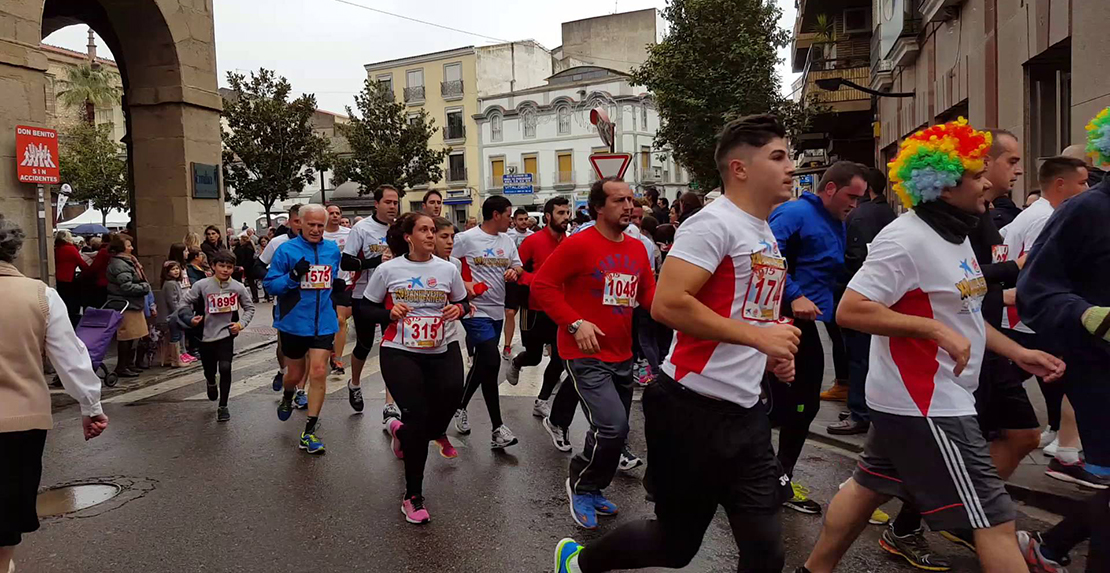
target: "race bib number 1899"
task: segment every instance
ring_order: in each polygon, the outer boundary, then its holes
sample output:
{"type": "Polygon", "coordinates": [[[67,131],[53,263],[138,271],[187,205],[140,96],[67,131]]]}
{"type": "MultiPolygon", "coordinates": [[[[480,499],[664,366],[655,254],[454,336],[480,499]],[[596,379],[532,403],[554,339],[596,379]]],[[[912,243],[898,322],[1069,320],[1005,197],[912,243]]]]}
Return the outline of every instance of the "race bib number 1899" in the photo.
{"type": "Polygon", "coordinates": [[[444,330],[442,316],[412,316],[402,319],[402,345],[410,348],[429,349],[438,348],[443,341],[444,330]]]}
{"type": "Polygon", "coordinates": [[[207,313],[211,315],[216,314],[222,314],[235,311],[238,307],[238,293],[221,293],[219,294],[207,294],[206,301],[207,313]]]}
{"type": "Polygon", "coordinates": [[[306,290],[320,290],[332,288],[332,267],[329,265],[311,265],[308,272],[301,278],[300,288],[306,290]]]}
{"type": "Polygon", "coordinates": [[[786,262],[784,258],[771,256],[761,252],[751,254],[752,273],[748,286],[743,308],[743,317],[750,320],[765,322],[773,322],[779,319],[786,274],[786,262]]]}
{"type": "Polygon", "coordinates": [[[609,306],[633,307],[636,299],[638,284],[638,276],[624,273],[610,273],[605,275],[605,285],[603,295],[603,304],[609,306]]]}

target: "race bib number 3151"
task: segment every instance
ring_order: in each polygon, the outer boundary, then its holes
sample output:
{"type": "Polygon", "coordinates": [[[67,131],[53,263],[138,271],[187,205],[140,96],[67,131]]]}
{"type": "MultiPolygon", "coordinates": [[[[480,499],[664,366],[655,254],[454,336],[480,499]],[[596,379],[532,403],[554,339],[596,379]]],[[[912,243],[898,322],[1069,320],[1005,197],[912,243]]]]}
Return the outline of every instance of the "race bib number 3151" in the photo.
{"type": "Polygon", "coordinates": [[[311,265],[307,273],[301,278],[300,288],[307,290],[319,290],[332,288],[332,267],[329,265],[311,265]]]}
{"type": "Polygon", "coordinates": [[[764,322],[773,322],[779,319],[786,274],[786,263],[785,258],[770,256],[762,252],[751,254],[752,270],[743,307],[743,317],[750,320],[764,322]]]}
{"type": "Polygon", "coordinates": [[[402,322],[402,345],[409,348],[428,349],[438,348],[442,343],[444,334],[443,319],[439,316],[413,316],[404,318],[402,322]]]}
{"type": "Polygon", "coordinates": [[[633,307],[636,299],[638,284],[638,276],[624,273],[610,273],[605,275],[605,285],[603,295],[603,304],[609,306],[633,307]]]}

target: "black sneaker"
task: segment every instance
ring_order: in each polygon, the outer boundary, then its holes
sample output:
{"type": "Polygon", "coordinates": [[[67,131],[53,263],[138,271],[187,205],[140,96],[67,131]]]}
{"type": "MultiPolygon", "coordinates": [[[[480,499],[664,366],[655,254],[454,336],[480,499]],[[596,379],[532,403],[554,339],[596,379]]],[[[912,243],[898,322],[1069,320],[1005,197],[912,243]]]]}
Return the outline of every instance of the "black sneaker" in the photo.
{"type": "Polygon", "coordinates": [[[272,387],[273,391],[278,392],[282,391],[284,382],[283,373],[279,370],[274,376],[272,383],[272,387]]]}
{"type": "Polygon", "coordinates": [[[224,406],[225,407],[218,407],[217,416],[217,422],[226,422],[230,420],[230,415],[228,407],[224,406]]]}
{"type": "Polygon", "coordinates": [[[277,409],[277,415],[280,421],[286,421],[292,416],[293,406],[292,397],[287,398],[283,397],[277,409]]]}
{"type": "Polygon", "coordinates": [[[919,528],[914,532],[905,536],[898,536],[894,532],[892,523],[883,533],[879,540],[880,547],[891,554],[901,556],[914,567],[930,571],[947,571],[951,570],[951,564],[943,558],[932,554],[927,541],[923,533],[923,528],[919,528]]]}
{"type": "Polygon", "coordinates": [[[218,391],[218,387],[216,383],[210,381],[206,381],[207,398],[211,401],[215,401],[219,398],[218,391]]]}
{"type": "Polygon", "coordinates": [[[345,370],[342,364],[336,360],[333,359],[331,362],[331,374],[334,375],[341,375],[339,376],[345,375],[345,370]]]}
{"type": "Polygon", "coordinates": [[[1088,471],[1082,461],[1072,464],[1065,463],[1054,457],[1049,463],[1045,473],[1046,475],[1055,479],[1076,484],[1093,489],[1102,490],[1110,488],[1110,478],[1094,474],[1088,471]]]}
{"type": "Polygon", "coordinates": [[[625,472],[629,472],[639,467],[644,464],[641,458],[632,453],[626,446],[621,452],[618,465],[618,469],[625,472]]]}
{"type": "Polygon", "coordinates": [[[973,552],[977,552],[975,544],[973,532],[969,530],[968,531],[948,530],[944,530],[939,532],[943,538],[955,544],[973,552]]]}
{"type": "Polygon", "coordinates": [[[791,482],[794,495],[792,499],[784,502],[784,506],[799,512],[807,514],[816,515],[821,514],[822,509],[820,504],[808,498],[809,489],[795,482],[791,482]]]}
{"type": "Polygon", "coordinates": [[[364,408],[364,402],[361,388],[360,386],[354,387],[348,386],[349,394],[349,401],[351,406],[356,413],[361,413],[364,408]]]}

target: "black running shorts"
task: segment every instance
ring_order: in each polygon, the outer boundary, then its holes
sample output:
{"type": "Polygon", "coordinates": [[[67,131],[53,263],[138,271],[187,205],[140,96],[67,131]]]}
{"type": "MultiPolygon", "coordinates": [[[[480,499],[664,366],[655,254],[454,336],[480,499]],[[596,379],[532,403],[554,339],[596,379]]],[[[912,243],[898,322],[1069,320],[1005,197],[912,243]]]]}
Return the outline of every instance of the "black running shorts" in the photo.
{"type": "Polygon", "coordinates": [[[283,356],[292,360],[299,360],[305,357],[310,349],[316,349],[332,351],[334,346],[334,334],[321,336],[299,336],[279,331],[279,337],[283,356]]]}

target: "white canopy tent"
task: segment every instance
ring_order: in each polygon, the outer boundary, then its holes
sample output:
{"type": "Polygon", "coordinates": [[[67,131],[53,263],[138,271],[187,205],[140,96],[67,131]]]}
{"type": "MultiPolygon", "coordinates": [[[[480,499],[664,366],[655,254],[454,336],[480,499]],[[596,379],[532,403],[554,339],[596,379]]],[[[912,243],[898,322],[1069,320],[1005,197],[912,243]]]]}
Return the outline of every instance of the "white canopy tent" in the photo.
{"type": "MultiPolygon", "coordinates": [[[[72,229],[83,224],[104,224],[104,219],[102,213],[98,210],[90,208],[80,215],[70,220],[61,222],[56,225],[56,229],[72,229]]],[[[130,220],[130,215],[124,211],[113,210],[108,213],[106,227],[112,230],[124,229],[130,220]]]]}

